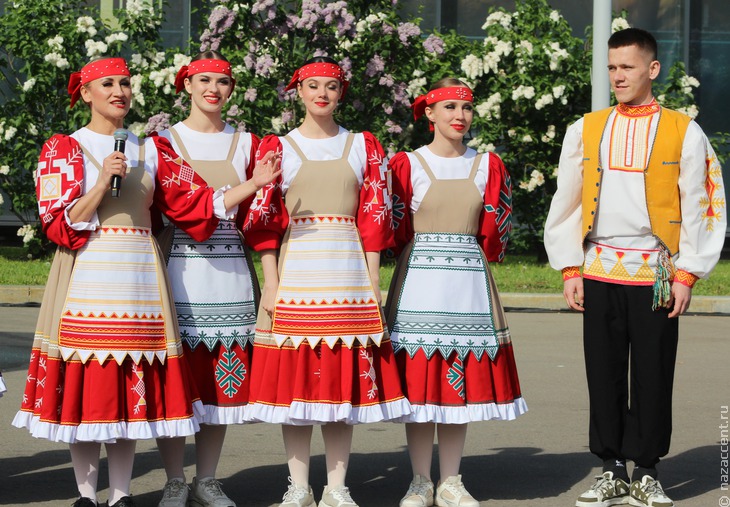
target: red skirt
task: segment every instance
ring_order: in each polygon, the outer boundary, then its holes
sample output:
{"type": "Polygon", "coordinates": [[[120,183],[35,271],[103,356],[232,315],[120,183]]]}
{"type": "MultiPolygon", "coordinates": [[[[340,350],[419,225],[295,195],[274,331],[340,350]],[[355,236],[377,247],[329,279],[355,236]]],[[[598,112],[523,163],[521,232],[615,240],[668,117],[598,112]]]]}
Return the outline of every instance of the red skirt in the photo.
{"type": "Polygon", "coordinates": [[[168,356],[165,365],[156,360],[151,364],[143,360],[137,365],[128,356],[120,366],[112,359],[101,364],[93,358],[85,363],[75,360],[65,361],[59,358],[50,358],[37,347],[33,347],[30,364],[20,410],[12,421],[14,426],[28,429],[33,436],[59,442],[114,442],[118,439],[146,439],[162,437],[188,436],[194,434],[199,428],[194,410],[202,415],[202,406],[195,391],[191,372],[187,362],[181,357],[168,356]]]}
{"type": "Polygon", "coordinates": [[[251,384],[250,415],[253,420],[280,424],[303,425],[342,422],[353,424],[399,419],[410,413],[411,409],[402,391],[397,367],[390,341],[384,338],[380,347],[373,344],[364,347],[357,342],[349,349],[338,341],[333,348],[321,343],[312,349],[305,341],[297,348],[286,344],[280,348],[274,343],[255,343],[253,358],[251,384]]]}
{"type": "Polygon", "coordinates": [[[204,414],[200,422],[206,424],[239,424],[246,421],[249,399],[252,345],[247,345],[243,347],[237,343],[233,344],[231,348],[227,349],[219,343],[211,352],[203,343],[193,349],[183,341],[184,356],[187,360],[193,373],[194,381],[204,407],[204,414]]]}
{"type": "Polygon", "coordinates": [[[406,396],[411,404],[413,411],[411,415],[401,418],[400,422],[429,422],[451,424],[462,424],[475,421],[492,420],[511,420],[527,411],[527,407],[522,397],[511,343],[501,345],[493,362],[485,353],[479,361],[473,353],[469,353],[462,361],[454,351],[447,360],[437,350],[429,360],[422,349],[418,350],[412,359],[405,350],[401,350],[396,356],[406,396]]]}

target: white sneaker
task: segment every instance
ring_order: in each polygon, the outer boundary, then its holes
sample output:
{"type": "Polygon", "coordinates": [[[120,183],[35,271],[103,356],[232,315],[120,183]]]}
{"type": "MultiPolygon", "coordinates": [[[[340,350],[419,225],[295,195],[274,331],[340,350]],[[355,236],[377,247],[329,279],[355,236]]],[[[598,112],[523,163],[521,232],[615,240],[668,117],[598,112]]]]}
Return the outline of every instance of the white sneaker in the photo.
{"type": "Polygon", "coordinates": [[[176,478],[168,480],[165,485],[163,491],[163,496],[158,505],[158,507],[186,507],[190,490],[184,480],[176,478]]]}
{"type": "Polygon", "coordinates": [[[448,477],[445,481],[441,482],[437,488],[435,500],[435,505],[439,507],[479,507],[479,502],[471,496],[464,486],[461,480],[461,475],[448,477]]]}
{"type": "Polygon", "coordinates": [[[406,494],[402,499],[399,504],[400,507],[430,507],[434,505],[434,486],[432,481],[420,475],[415,475],[406,494]]]}
{"type": "Polygon", "coordinates": [[[325,486],[322,498],[317,507],[358,507],[351,497],[348,488],[344,486],[341,486],[331,489],[325,486]]]}
{"type": "Polygon", "coordinates": [[[279,507],[316,507],[311,486],[306,488],[296,485],[293,481],[291,477],[288,478],[290,484],[286,493],[283,495],[283,501],[279,507]]]}
{"type": "Polygon", "coordinates": [[[619,478],[614,478],[614,474],[610,471],[606,471],[599,476],[595,476],[596,482],[576,500],[576,507],[608,507],[614,505],[623,504],[628,500],[629,486],[625,481],[619,478]]]}
{"type": "Polygon", "coordinates": [[[199,480],[195,476],[192,483],[190,501],[190,506],[201,507],[236,507],[236,505],[222,490],[220,482],[214,478],[210,478],[199,480]]]}
{"type": "Polygon", "coordinates": [[[649,475],[645,475],[640,481],[632,481],[630,488],[629,504],[636,507],[673,507],[674,503],[664,492],[660,483],[649,475]]]}

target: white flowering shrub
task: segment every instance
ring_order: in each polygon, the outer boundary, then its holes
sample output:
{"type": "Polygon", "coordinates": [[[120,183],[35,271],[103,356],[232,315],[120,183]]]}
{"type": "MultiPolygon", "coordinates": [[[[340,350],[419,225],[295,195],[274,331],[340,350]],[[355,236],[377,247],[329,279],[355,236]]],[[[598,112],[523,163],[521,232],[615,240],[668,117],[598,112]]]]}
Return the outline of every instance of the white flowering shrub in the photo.
{"type": "MultiPolygon", "coordinates": [[[[147,54],[158,51],[160,14],[151,9],[152,3],[141,0],[126,2],[128,6],[142,5],[138,9],[119,12],[118,23],[113,30],[101,22],[97,10],[84,0],[15,0],[4,4],[4,13],[0,18],[0,92],[4,95],[0,102],[0,182],[11,203],[11,211],[25,224],[18,232],[30,253],[37,256],[43,249],[43,236],[37,232],[37,213],[34,173],[42,143],[54,133],[71,133],[88,122],[89,111],[82,102],[70,110],[67,88],[70,73],[79,69],[92,58],[132,53],[147,54]]],[[[147,111],[134,109],[130,120],[147,121],[147,111]]]]}
{"type": "MultiPolygon", "coordinates": [[[[453,71],[474,88],[476,113],[469,145],[481,152],[491,150],[498,151],[512,177],[515,226],[510,241],[512,251],[538,251],[541,245],[543,225],[556,184],[554,173],[558,163],[562,139],[567,126],[590,108],[590,69],[591,57],[582,40],[572,35],[571,27],[559,12],[550,8],[546,0],[517,0],[515,10],[492,9],[483,25],[484,38],[465,47],[460,63],[453,71]]],[[[446,39],[447,54],[450,50],[451,36],[446,39]]]]}
{"type": "Polygon", "coordinates": [[[683,62],[677,62],[669,69],[668,76],[664,83],[655,84],[654,90],[657,100],[661,105],[681,112],[695,119],[699,113],[699,109],[696,104],[694,98],[694,90],[701,85],[697,79],[686,74],[683,62]]]}
{"type": "MultiPolygon", "coordinates": [[[[88,122],[88,110],[80,103],[71,111],[66,91],[69,74],[96,56],[126,56],[132,73],[133,107],[127,119],[127,128],[139,136],[163,129],[187,116],[188,100],[185,94],[175,95],[174,79],[178,69],[200,50],[219,49],[232,63],[237,85],[225,111],[227,122],[260,135],[285,132],[297,126],[304,115],[293,91],[283,92],[295,69],[312,56],[327,55],[340,62],[352,83],[337,113],[339,122],[353,131],[369,130],[375,134],[389,153],[414,149],[431,139],[425,119],[414,125],[410,106],[413,99],[442,77],[459,77],[475,89],[475,118],[468,144],[480,152],[498,151],[511,174],[516,225],[510,244],[511,251],[540,251],[544,219],[554,190],[561,143],[567,125],[590,109],[589,83],[591,55],[558,11],[551,9],[546,0],[517,0],[514,12],[493,8],[483,25],[484,37],[474,41],[454,33],[423,33],[418,20],[400,19],[396,0],[304,0],[297,2],[222,0],[207,3],[207,26],[194,38],[191,49],[175,48],[163,51],[159,45],[160,4],[152,0],[127,0],[113,27],[104,24],[85,0],[16,0],[6,3],[4,16],[0,17],[0,90],[11,91],[0,104],[0,184],[12,201],[12,210],[26,225],[35,223],[37,216],[33,173],[42,143],[55,132],[70,133],[88,122]]],[[[700,84],[675,65],[666,83],[656,88],[660,103],[696,116],[693,91],[700,84]]],[[[39,253],[43,237],[29,225],[17,232],[32,253],[39,253]]],[[[623,16],[613,23],[614,30],[628,26],[623,16]]]]}

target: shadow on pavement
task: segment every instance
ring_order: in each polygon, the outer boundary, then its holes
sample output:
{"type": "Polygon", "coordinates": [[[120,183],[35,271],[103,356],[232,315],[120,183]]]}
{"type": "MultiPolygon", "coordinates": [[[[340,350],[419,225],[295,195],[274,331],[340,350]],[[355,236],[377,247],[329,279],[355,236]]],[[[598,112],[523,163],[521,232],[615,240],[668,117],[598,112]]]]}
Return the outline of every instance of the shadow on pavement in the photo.
{"type": "Polygon", "coordinates": [[[695,448],[676,455],[671,455],[659,464],[660,480],[667,494],[675,501],[687,500],[719,489],[721,481],[720,474],[720,449],[719,444],[715,446],[704,446],[695,448]]]}

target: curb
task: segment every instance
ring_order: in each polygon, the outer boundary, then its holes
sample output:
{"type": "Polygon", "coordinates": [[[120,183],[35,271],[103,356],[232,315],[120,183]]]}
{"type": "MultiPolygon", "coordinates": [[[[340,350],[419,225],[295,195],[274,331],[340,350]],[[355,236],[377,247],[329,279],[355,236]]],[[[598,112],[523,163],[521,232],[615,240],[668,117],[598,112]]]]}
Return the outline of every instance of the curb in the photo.
{"type": "Polygon", "coordinates": [[[0,304],[7,305],[40,305],[43,297],[45,286],[4,285],[0,292],[0,304]]]}
{"type": "MultiPolygon", "coordinates": [[[[562,294],[514,293],[501,293],[500,298],[506,311],[569,311],[562,294]]],[[[0,305],[6,305],[11,306],[15,305],[36,306],[41,304],[45,286],[29,286],[5,285],[0,292],[0,305]]],[[[693,296],[688,314],[707,314],[730,315],[730,296],[693,296]]],[[[384,302],[386,294],[382,295],[384,302]]]]}

